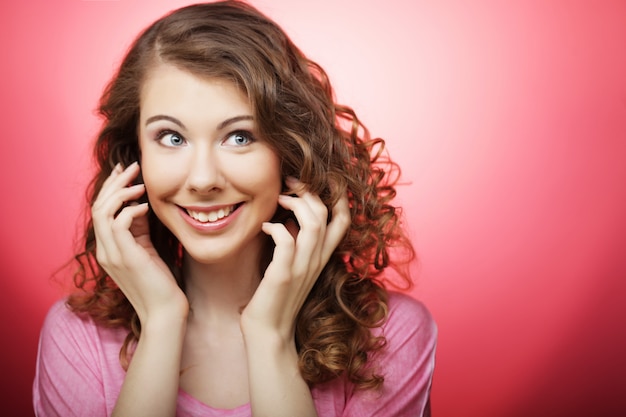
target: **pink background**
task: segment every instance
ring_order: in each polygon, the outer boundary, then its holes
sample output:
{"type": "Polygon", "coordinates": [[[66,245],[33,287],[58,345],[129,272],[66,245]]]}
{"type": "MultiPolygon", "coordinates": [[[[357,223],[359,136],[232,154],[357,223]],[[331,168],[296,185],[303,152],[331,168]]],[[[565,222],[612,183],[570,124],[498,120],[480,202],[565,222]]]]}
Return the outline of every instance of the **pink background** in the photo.
{"type": "MultiPolygon", "coordinates": [[[[626,3],[622,1],[465,1],[253,0],[255,5],[282,24],[296,43],[330,72],[339,100],[352,105],[374,134],[386,138],[391,155],[402,165],[405,184],[399,198],[422,262],[414,269],[419,283],[411,293],[426,302],[439,324],[440,336],[432,403],[437,417],[606,416],[626,415],[625,387],[626,354],[626,3]]],[[[161,14],[188,2],[135,0],[103,1],[54,0],[13,1],[0,5],[0,111],[2,134],[0,141],[0,287],[2,408],[17,416],[30,414],[30,393],[39,327],[50,304],[63,294],[64,272],[50,277],[71,256],[90,167],[90,145],[99,125],[94,110],[99,94],[134,35],[161,14]]]]}

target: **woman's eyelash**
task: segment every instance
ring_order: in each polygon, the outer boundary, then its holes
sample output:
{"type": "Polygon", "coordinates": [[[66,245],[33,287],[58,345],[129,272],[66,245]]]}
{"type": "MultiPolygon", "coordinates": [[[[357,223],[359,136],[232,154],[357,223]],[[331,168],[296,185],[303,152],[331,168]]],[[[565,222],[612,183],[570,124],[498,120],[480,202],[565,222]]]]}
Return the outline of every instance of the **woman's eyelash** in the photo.
{"type": "Polygon", "coordinates": [[[162,139],[165,135],[170,134],[175,134],[182,137],[179,133],[173,130],[167,129],[163,129],[158,131],[155,137],[156,140],[158,140],[162,139]]]}
{"type": "MultiPolygon", "coordinates": [[[[225,137],[224,142],[228,141],[232,138],[241,137],[239,138],[244,138],[248,141],[245,143],[248,144],[255,141],[256,140],[254,135],[252,132],[245,130],[237,130],[230,133],[225,137]]],[[[239,144],[242,145],[244,144],[239,144]]]]}
{"type": "MultiPolygon", "coordinates": [[[[229,144],[233,145],[244,146],[256,141],[255,135],[251,131],[247,130],[236,130],[227,134],[222,141],[222,143],[232,142],[229,144]]],[[[169,134],[171,138],[172,137],[177,137],[182,142],[187,141],[180,133],[175,130],[169,129],[162,129],[157,132],[154,138],[154,140],[158,142],[162,142],[169,134]]],[[[173,143],[169,143],[168,146],[174,145],[173,143]]],[[[183,143],[179,143],[179,145],[183,143]]]]}
{"type": "Polygon", "coordinates": [[[168,146],[174,146],[174,147],[183,145],[186,141],[184,137],[181,134],[174,130],[168,129],[163,129],[158,131],[155,137],[155,140],[163,145],[168,146]],[[164,143],[163,141],[169,134],[170,135],[170,143],[164,143]],[[178,143],[172,143],[171,139],[175,137],[179,139],[178,143]]]}

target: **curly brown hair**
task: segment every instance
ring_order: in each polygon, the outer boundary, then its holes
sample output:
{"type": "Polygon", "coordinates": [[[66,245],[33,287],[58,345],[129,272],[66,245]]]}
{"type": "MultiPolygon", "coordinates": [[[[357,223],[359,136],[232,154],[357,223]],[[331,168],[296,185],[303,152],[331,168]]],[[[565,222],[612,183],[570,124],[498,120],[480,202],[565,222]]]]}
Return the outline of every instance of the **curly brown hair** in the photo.
{"type": "MultiPolygon", "coordinates": [[[[387,294],[382,273],[387,267],[400,265],[400,259],[391,259],[394,254],[402,254],[403,261],[413,260],[414,252],[401,227],[401,211],[392,205],[400,169],[386,156],[383,139],[372,139],[351,108],[335,103],[332,87],[323,68],[304,56],[277,24],[249,5],[238,1],[193,5],[176,10],[149,26],[134,42],[100,100],[99,112],[104,120],[93,151],[98,168],[88,190],[89,205],[93,203],[104,181],[118,162],[126,166],[140,158],[137,133],[140,90],[150,68],[160,63],[171,64],[196,75],[227,80],[242,90],[250,100],[259,135],[270,144],[280,158],[282,175],[299,178],[331,208],[344,190],[348,190],[352,223],[345,237],[325,267],[299,313],[296,326],[296,340],[302,376],[311,386],[343,375],[359,388],[374,388],[382,385],[383,377],[373,365],[372,357],[385,346],[384,336],[374,336],[372,329],[381,325],[387,316],[387,294]]],[[[120,353],[122,364],[127,367],[131,345],[139,339],[141,330],[137,315],[127,299],[97,262],[95,257],[96,243],[92,221],[88,218],[83,249],[74,257],[79,266],[74,278],[74,285],[81,290],[67,299],[74,312],[89,314],[99,325],[128,328],[129,333],[120,353]]],[[[183,250],[174,235],[150,212],[151,241],[184,290],[184,281],[181,270],[183,250]]],[[[269,241],[268,254],[273,249],[269,241]]],[[[410,285],[408,275],[403,278],[410,285]]]]}

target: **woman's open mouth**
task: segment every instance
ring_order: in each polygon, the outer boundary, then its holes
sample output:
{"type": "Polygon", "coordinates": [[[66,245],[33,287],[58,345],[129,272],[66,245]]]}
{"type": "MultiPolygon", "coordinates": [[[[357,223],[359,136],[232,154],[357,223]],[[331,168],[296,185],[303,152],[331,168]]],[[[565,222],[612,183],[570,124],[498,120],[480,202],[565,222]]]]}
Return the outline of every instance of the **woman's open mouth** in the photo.
{"type": "Polygon", "coordinates": [[[212,223],[227,217],[234,212],[237,208],[241,206],[241,203],[238,204],[222,207],[216,210],[206,211],[201,211],[186,209],[185,210],[190,217],[202,223],[212,223]]]}

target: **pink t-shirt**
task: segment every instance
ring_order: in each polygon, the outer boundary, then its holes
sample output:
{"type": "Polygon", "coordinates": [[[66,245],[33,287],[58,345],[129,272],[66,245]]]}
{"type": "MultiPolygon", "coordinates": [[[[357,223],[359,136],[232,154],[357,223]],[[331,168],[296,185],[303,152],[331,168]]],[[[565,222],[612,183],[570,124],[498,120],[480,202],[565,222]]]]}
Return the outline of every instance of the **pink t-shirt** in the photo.
{"type": "MultiPolygon", "coordinates": [[[[125,374],[119,362],[120,347],[127,333],[124,329],[112,329],[99,326],[89,319],[82,319],[68,309],[63,301],[58,301],[50,310],[42,327],[33,390],[33,398],[36,415],[40,417],[60,416],[101,417],[110,416],[116,402],[125,374]]],[[[352,385],[341,378],[316,386],[311,391],[319,417],[423,416],[428,402],[434,368],[437,328],[427,309],[419,302],[403,294],[391,293],[389,303],[389,317],[382,330],[387,340],[387,347],[379,357],[378,366],[386,378],[381,391],[354,390],[352,385]]],[[[177,402],[177,417],[219,416],[224,417],[250,417],[251,412],[249,403],[230,410],[212,408],[180,390],[177,402]]]]}

